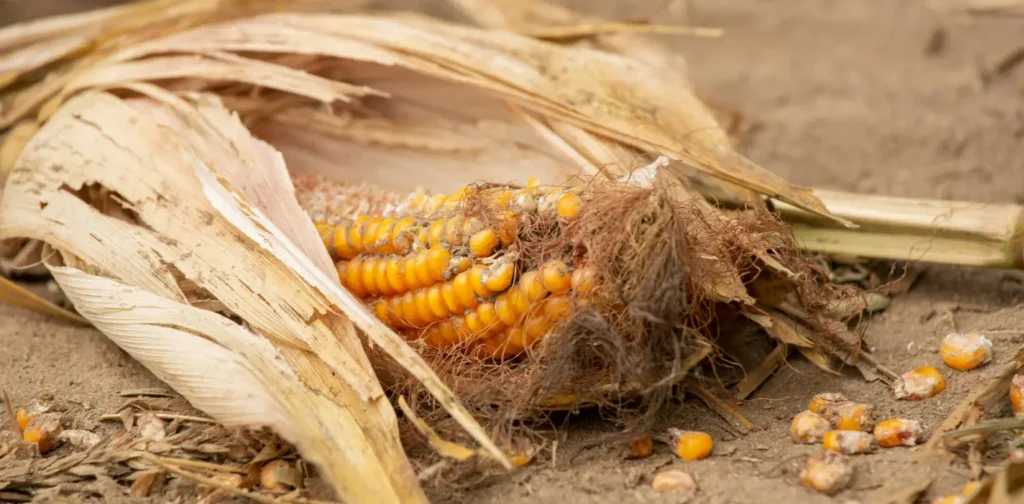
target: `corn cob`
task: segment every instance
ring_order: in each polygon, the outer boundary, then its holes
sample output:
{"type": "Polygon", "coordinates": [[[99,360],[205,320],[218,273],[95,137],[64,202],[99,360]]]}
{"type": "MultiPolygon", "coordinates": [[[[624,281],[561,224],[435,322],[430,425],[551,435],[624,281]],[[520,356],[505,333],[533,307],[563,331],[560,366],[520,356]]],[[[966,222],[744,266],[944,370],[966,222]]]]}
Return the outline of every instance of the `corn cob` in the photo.
{"type": "Polygon", "coordinates": [[[593,272],[585,267],[572,267],[561,260],[551,259],[524,272],[516,250],[517,234],[522,217],[532,213],[558,216],[557,222],[564,224],[579,217],[583,201],[574,191],[562,188],[541,189],[533,179],[523,188],[464,188],[451,195],[411,194],[404,202],[378,216],[358,216],[315,223],[325,247],[336,264],[341,285],[368,303],[376,317],[409,339],[417,339],[432,347],[445,348],[463,345],[489,358],[510,358],[528,350],[584,303],[580,296],[593,290],[593,272]],[[476,197],[485,210],[479,215],[469,215],[460,207],[476,197]]]}

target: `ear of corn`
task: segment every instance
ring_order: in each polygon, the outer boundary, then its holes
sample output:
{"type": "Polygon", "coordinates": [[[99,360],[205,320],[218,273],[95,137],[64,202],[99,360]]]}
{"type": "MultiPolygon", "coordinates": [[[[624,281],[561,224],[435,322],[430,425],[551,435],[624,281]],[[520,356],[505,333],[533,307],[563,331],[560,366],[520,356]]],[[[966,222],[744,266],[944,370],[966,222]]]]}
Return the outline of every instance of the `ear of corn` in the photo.
{"type": "Polygon", "coordinates": [[[533,179],[522,189],[499,187],[486,189],[464,188],[451,195],[412,194],[389,216],[360,216],[334,223],[323,221],[315,223],[324,244],[336,266],[341,285],[370,305],[375,316],[407,337],[437,348],[465,345],[486,357],[511,358],[529,349],[576,310],[579,301],[593,291],[594,272],[586,268],[575,268],[556,257],[526,270],[515,249],[520,222],[528,215],[551,217],[562,226],[580,216],[584,200],[569,188],[540,188],[533,179]],[[469,213],[474,204],[484,209],[478,216],[469,213]]]}

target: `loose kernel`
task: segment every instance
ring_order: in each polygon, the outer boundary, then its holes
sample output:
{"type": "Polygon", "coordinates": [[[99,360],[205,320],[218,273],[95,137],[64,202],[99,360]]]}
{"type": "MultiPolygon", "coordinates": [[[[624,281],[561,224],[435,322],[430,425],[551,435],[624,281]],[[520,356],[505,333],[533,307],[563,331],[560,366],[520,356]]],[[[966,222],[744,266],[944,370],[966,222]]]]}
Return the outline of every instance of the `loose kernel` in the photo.
{"type": "Polygon", "coordinates": [[[713,441],[708,433],[696,431],[683,431],[676,429],[668,429],[672,437],[673,446],[673,450],[676,455],[686,461],[691,461],[703,459],[709,456],[713,448],[713,441]]]}
{"type": "Polygon", "coordinates": [[[1020,417],[1024,417],[1024,375],[1015,375],[1012,379],[1009,394],[1011,403],[1015,416],[1020,417]]]}
{"type": "Polygon", "coordinates": [[[977,332],[971,332],[966,334],[952,333],[946,336],[940,349],[940,353],[945,364],[954,369],[962,371],[972,370],[990,361],[992,357],[992,343],[983,335],[977,332]]]}
{"type": "Polygon", "coordinates": [[[920,400],[932,397],[942,392],[946,386],[945,380],[936,368],[929,366],[920,366],[909,371],[902,376],[896,383],[893,390],[894,395],[897,399],[912,400],[920,400]]]}
{"type": "Polygon", "coordinates": [[[626,457],[628,459],[648,458],[653,452],[653,440],[650,435],[645,433],[630,439],[627,444],[628,451],[626,457]]]}
{"type": "Polygon", "coordinates": [[[697,485],[693,478],[688,474],[679,470],[666,470],[655,475],[652,482],[652,489],[661,492],[675,492],[680,494],[679,502],[686,502],[697,492],[697,485]]]}
{"type": "Polygon", "coordinates": [[[833,430],[826,433],[823,438],[823,447],[827,450],[835,451],[846,455],[861,454],[870,452],[875,439],[872,434],[867,432],[851,430],[833,430]]]}
{"type": "Polygon", "coordinates": [[[821,415],[830,421],[835,428],[839,430],[865,430],[869,431],[873,428],[872,409],[871,405],[857,403],[850,401],[844,401],[831,404],[821,411],[821,415]]]}
{"type": "Polygon", "coordinates": [[[842,491],[851,481],[853,474],[853,469],[842,454],[835,452],[827,452],[821,457],[808,457],[800,476],[801,484],[805,487],[826,495],[833,496],[842,491]]]}
{"type": "Polygon", "coordinates": [[[19,427],[23,432],[31,419],[32,420],[35,416],[34,414],[26,412],[25,408],[19,408],[16,415],[16,419],[19,427]]]}
{"type": "Polygon", "coordinates": [[[917,444],[917,438],[924,431],[919,421],[897,418],[893,418],[878,423],[875,427],[873,432],[876,441],[879,446],[885,447],[908,446],[913,446],[917,444]]]}
{"type": "Polygon", "coordinates": [[[808,408],[809,411],[820,414],[831,405],[842,402],[846,402],[847,398],[843,395],[838,393],[823,393],[814,396],[810,402],[808,408]]]}
{"type": "Polygon", "coordinates": [[[826,432],[830,430],[830,422],[820,415],[809,411],[802,411],[795,416],[792,422],[790,434],[792,439],[799,443],[812,444],[821,442],[826,432]]]}

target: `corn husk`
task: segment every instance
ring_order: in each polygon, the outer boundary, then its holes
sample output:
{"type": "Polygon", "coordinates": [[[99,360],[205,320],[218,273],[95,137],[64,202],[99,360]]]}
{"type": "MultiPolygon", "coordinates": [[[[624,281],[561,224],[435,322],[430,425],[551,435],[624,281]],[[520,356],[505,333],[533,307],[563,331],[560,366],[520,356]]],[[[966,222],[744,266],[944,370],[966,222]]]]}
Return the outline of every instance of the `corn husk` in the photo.
{"type": "MultiPolygon", "coordinates": [[[[480,446],[480,451],[508,468],[511,464],[415,351],[340,286],[314,228],[297,203],[288,173],[322,173],[353,182],[373,182],[392,190],[451,190],[471,182],[521,180],[533,174],[550,183],[596,173],[622,179],[645,156],[665,155],[658,176],[674,178],[681,198],[691,194],[682,177],[690,168],[713,177],[734,194],[753,192],[778,198],[815,215],[831,217],[817,199],[730,150],[725,135],[693,133],[714,120],[691,94],[679,67],[658,68],[649,61],[581,45],[558,45],[514,33],[461,26],[414,15],[258,14],[262,2],[221,3],[179,2],[171,11],[159,0],[72,19],[78,28],[66,32],[55,22],[0,31],[1,46],[19,50],[19,61],[0,59],[12,84],[1,97],[0,128],[22,122],[32,136],[14,135],[5,159],[15,158],[0,203],[0,237],[41,240],[60,254],[47,264],[80,313],[194,404],[227,425],[271,426],[323,471],[341,499],[354,502],[416,502],[425,500],[397,439],[395,412],[385,397],[362,344],[378,347],[419,381],[480,446]],[[32,74],[43,65],[53,65],[44,81],[32,74]],[[87,33],[87,42],[54,41],[87,33]],[[210,365],[227,363],[212,374],[210,365]]],[[[737,277],[718,290],[720,300],[752,303],[737,277]]],[[[767,266],[784,275],[786,269],[764,257],[767,266]]]]}

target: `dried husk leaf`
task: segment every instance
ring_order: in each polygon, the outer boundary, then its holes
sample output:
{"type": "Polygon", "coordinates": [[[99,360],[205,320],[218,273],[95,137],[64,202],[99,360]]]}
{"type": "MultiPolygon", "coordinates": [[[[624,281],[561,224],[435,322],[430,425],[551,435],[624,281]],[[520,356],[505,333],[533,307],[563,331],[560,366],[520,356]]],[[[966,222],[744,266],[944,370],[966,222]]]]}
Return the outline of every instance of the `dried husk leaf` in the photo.
{"type": "MultiPolygon", "coordinates": [[[[792,186],[746,159],[695,136],[690,110],[698,100],[662,100],[679,92],[678,81],[662,78],[658,69],[636,60],[580,47],[565,47],[509,33],[480,30],[419,18],[401,17],[291,14],[285,13],[252,17],[215,25],[203,26],[116,52],[110,59],[122,63],[158,53],[174,52],[200,54],[244,51],[283,54],[325,55],[355,61],[398,67],[446,81],[476,87],[499,99],[508,100],[533,112],[649,152],[656,152],[671,156],[724,181],[774,197],[819,214],[829,213],[809,191],[792,186]]],[[[217,77],[202,66],[191,78],[217,77]]],[[[146,80],[145,72],[133,71],[126,78],[146,80]]],[[[165,70],[153,69],[154,76],[167,75],[165,70]]],[[[291,93],[299,93],[309,86],[300,86],[291,93]]],[[[100,67],[90,72],[105,72],[100,67]]]]}
{"type": "MultiPolygon", "coordinates": [[[[30,143],[9,179],[0,211],[0,234],[41,239],[79,259],[114,282],[138,285],[139,291],[103,298],[135,305],[145,291],[168,304],[188,302],[176,276],[181,275],[222,302],[263,336],[280,345],[273,363],[291,366],[304,388],[286,390],[270,385],[269,395],[279,401],[305,395],[310,407],[285,410],[284,419],[306,422],[304,428],[292,429],[290,438],[328,473],[339,494],[398,501],[423,498],[398,442],[394,414],[375,378],[351,324],[337,309],[356,310],[355,321],[375,342],[424,381],[498,460],[504,458],[420,358],[308,258],[327,254],[321,247],[301,253],[279,228],[275,224],[229,185],[228,179],[260,182],[245,169],[284,170],[270,148],[254,141],[241,126],[226,127],[227,113],[207,113],[182,101],[168,105],[149,99],[120,100],[108,94],[91,93],[67,103],[30,143]],[[139,224],[101,214],[73,193],[91,183],[116,192],[119,203],[136,214],[139,224]],[[231,168],[228,152],[255,151],[254,160],[271,161],[231,168]],[[178,117],[181,127],[195,132],[166,135],[168,117],[178,117]],[[198,124],[213,124],[216,129],[203,129],[198,124]]],[[[203,395],[210,389],[174,379],[167,368],[187,362],[189,354],[216,352],[208,348],[169,357],[141,352],[154,339],[185,338],[176,328],[199,316],[192,312],[174,314],[166,303],[141,320],[163,319],[151,332],[132,327],[132,334],[150,334],[137,357],[193,402],[219,419],[233,420],[230,410],[216,410],[220,397],[203,395]]],[[[294,200],[289,185],[277,197],[294,200]]],[[[217,324],[196,332],[216,340],[209,333],[217,324]]],[[[264,180],[264,190],[283,175],[264,180]]],[[[316,239],[308,219],[303,230],[316,239]]],[[[107,326],[104,332],[115,335],[118,327],[107,326]]],[[[78,306],[83,301],[79,293],[71,296],[78,306]]],[[[132,309],[131,317],[141,317],[139,309],[132,309]]],[[[190,348],[183,340],[175,348],[190,348]]],[[[258,415],[245,418],[263,423],[258,415]]]]}

